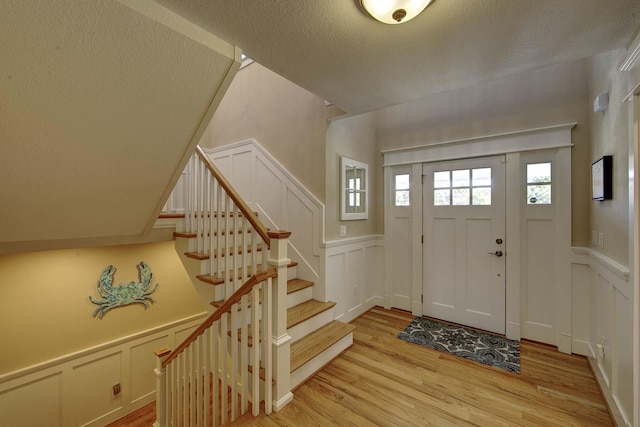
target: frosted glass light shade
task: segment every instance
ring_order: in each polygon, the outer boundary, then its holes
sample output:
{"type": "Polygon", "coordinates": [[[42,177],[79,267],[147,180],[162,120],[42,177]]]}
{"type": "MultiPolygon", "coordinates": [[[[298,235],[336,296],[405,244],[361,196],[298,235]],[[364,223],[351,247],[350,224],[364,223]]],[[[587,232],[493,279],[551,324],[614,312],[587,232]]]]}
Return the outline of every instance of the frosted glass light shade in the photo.
{"type": "Polygon", "coordinates": [[[389,24],[397,24],[407,22],[422,12],[433,0],[361,0],[362,8],[378,21],[389,24]]]}

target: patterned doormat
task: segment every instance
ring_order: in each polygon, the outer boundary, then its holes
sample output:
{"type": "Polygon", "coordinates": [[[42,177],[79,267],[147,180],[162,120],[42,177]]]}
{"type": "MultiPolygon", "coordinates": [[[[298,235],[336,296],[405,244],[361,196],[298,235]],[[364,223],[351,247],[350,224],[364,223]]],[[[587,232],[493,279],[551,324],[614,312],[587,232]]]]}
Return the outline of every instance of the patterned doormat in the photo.
{"type": "Polygon", "coordinates": [[[420,317],[416,317],[405,330],[398,334],[398,338],[433,349],[516,373],[520,373],[520,351],[519,342],[491,334],[481,332],[460,326],[440,322],[420,317]]]}

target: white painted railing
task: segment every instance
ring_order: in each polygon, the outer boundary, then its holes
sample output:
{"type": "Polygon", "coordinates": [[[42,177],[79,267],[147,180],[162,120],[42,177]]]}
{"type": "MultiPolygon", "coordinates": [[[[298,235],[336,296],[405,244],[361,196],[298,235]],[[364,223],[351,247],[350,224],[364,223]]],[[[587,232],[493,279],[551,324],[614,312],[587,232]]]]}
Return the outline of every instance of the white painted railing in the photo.
{"type": "Polygon", "coordinates": [[[253,276],[174,351],[167,355],[169,349],[161,349],[155,353],[159,356],[156,371],[158,378],[156,408],[156,426],[217,426],[236,419],[247,411],[251,401],[253,415],[259,415],[261,399],[265,401],[265,413],[269,414],[272,410],[273,377],[271,332],[273,321],[272,293],[273,279],[277,274],[274,268],[253,276]]]}
{"type": "Polygon", "coordinates": [[[185,212],[185,229],[187,234],[195,238],[196,257],[208,259],[208,273],[198,277],[203,281],[222,286],[216,286],[215,300],[226,300],[249,276],[266,268],[270,238],[266,228],[202,150],[199,146],[187,167],[184,178],[188,184],[187,189],[185,212]]]}

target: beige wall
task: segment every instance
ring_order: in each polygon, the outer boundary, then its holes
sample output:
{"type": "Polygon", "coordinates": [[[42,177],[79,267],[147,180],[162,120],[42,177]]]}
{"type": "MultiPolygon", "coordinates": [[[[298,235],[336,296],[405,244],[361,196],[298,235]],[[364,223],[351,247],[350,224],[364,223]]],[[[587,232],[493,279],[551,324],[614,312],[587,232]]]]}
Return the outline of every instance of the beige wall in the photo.
{"type": "Polygon", "coordinates": [[[376,147],[375,140],[374,115],[370,113],[367,114],[330,121],[327,127],[326,138],[326,197],[325,216],[326,220],[325,233],[327,241],[377,234],[383,234],[383,220],[382,157],[376,147]],[[340,221],[341,207],[340,203],[341,199],[340,194],[341,179],[340,160],[343,156],[369,164],[369,218],[365,220],[340,221]],[[339,227],[342,225],[347,227],[347,234],[344,238],[339,236],[339,227]]]}
{"type": "Polygon", "coordinates": [[[572,132],[572,141],[574,145],[572,153],[572,243],[578,246],[589,246],[589,221],[588,216],[590,193],[588,184],[590,170],[588,96],[587,91],[587,60],[578,60],[482,83],[465,89],[448,92],[375,112],[377,133],[376,137],[379,150],[415,146],[438,142],[541,127],[572,122],[578,122],[572,132]]]}
{"type": "Polygon", "coordinates": [[[325,202],[325,104],[323,100],[256,63],[252,63],[238,72],[202,139],[200,145],[207,148],[214,148],[252,138],[263,146],[321,201],[325,202]]]}
{"type": "Polygon", "coordinates": [[[629,265],[629,190],[628,183],[629,115],[630,103],[622,102],[627,93],[627,73],[617,71],[617,67],[625,54],[625,50],[617,50],[597,55],[589,59],[589,100],[593,101],[598,93],[609,92],[609,107],[603,112],[597,113],[591,112],[591,136],[592,140],[590,158],[592,163],[604,155],[613,155],[613,199],[605,201],[590,201],[591,207],[590,230],[604,234],[604,248],[598,250],[623,265],[629,265]]]}
{"type": "Polygon", "coordinates": [[[63,250],[0,255],[0,316],[2,350],[0,354],[0,374],[29,366],[174,321],[203,312],[202,305],[175,251],[174,241],[157,243],[100,248],[63,250]],[[139,304],[112,309],[101,319],[91,317],[96,306],[89,301],[88,296],[99,298],[95,285],[103,269],[110,263],[117,268],[114,278],[114,284],[140,281],[136,265],[143,260],[149,265],[153,274],[153,284],[160,283],[152,297],[157,301],[146,310],[139,304]]]}

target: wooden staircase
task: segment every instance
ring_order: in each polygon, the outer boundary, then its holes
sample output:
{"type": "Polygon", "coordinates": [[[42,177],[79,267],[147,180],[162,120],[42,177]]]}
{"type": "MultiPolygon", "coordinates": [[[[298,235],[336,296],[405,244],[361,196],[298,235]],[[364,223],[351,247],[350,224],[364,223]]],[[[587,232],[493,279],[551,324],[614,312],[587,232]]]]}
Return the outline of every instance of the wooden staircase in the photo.
{"type": "MultiPolygon", "coordinates": [[[[287,329],[291,338],[291,386],[293,390],[353,344],[353,326],[334,320],[333,308],[336,302],[321,302],[312,298],[312,287],[315,283],[297,277],[297,262],[292,262],[288,265],[287,298],[287,329]]],[[[198,289],[209,288],[223,285],[224,278],[211,276],[206,272],[209,255],[192,251],[195,237],[192,233],[175,232],[176,248],[181,259],[191,276],[194,283],[198,289]]],[[[205,304],[214,310],[223,303],[223,299],[214,300],[215,290],[210,291],[211,299],[205,300],[205,304]]]]}
{"type": "Polygon", "coordinates": [[[190,183],[185,211],[184,225],[174,234],[176,249],[210,317],[174,350],[157,349],[157,400],[167,410],[159,413],[155,426],[176,425],[182,418],[182,425],[200,425],[209,412],[203,407],[213,401],[205,394],[210,387],[202,386],[203,379],[212,374],[213,393],[223,402],[219,416],[213,412],[213,425],[225,424],[246,413],[249,399],[254,417],[261,406],[268,414],[285,406],[293,397],[291,391],[353,344],[353,327],[334,320],[334,302],[317,301],[312,298],[312,282],[297,277],[297,264],[287,257],[289,231],[268,231],[199,146],[185,173],[184,182],[190,183]],[[226,418],[225,399],[219,392],[225,393],[228,384],[232,398],[230,418],[226,418]],[[236,401],[238,392],[242,401],[239,407],[236,401]]]}

